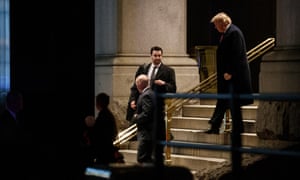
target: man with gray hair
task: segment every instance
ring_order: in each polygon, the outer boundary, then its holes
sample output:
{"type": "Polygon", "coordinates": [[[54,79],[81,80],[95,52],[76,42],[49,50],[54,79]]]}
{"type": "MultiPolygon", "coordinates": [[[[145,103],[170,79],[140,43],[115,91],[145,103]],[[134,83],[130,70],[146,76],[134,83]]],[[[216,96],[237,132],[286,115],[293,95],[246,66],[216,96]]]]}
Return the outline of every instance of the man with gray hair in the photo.
{"type": "Polygon", "coordinates": [[[153,140],[155,127],[154,125],[156,120],[155,115],[156,99],[154,91],[149,86],[150,81],[147,75],[141,73],[136,79],[135,83],[140,95],[137,102],[137,110],[133,117],[133,122],[137,124],[137,138],[139,142],[138,148],[137,159],[138,163],[153,163],[152,155],[155,141],[154,143],[154,138],[153,140]]]}

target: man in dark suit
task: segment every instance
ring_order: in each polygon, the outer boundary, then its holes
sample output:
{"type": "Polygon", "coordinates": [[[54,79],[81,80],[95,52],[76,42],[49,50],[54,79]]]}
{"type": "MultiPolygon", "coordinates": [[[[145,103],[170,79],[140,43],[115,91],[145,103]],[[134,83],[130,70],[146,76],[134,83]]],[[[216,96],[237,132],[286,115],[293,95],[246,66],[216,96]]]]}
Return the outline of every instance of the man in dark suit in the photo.
{"type": "Polygon", "coordinates": [[[8,144],[16,144],[23,143],[22,139],[24,138],[22,133],[23,133],[25,127],[24,126],[24,119],[22,118],[23,102],[23,98],[21,94],[19,92],[15,91],[9,91],[6,97],[5,106],[5,110],[1,113],[0,118],[0,126],[1,132],[0,130],[1,138],[1,143],[8,144]]]}
{"type": "MultiPolygon", "coordinates": [[[[239,28],[232,23],[231,19],[228,15],[223,12],[217,14],[211,19],[211,23],[214,23],[215,27],[221,35],[220,41],[217,50],[217,85],[218,93],[223,94],[229,93],[238,94],[248,94],[252,93],[251,76],[247,58],[246,53],[246,46],[243,34],[239,28]]],[[[222,123],[222,119],[224,118],[224,114],[229,107],[229,99],[218,99],[213,115],[210,121],[211,127],[206,133],[211,134],[219,134],[219,129],[222,123]]],[[[252,104],[254,99],[239,99],[236,104],[237,104],[236,112],[240,111],[240,107],[244,105],[252,104]]],[[[237,123],[239,128],[238,130],[240,133],[243,132],[243,128],[242,119],[238,118],[239,119],[237,123]]],[[[232,115],[232,108],[231,113],[232,115]]]]}
{"type": "Polygon", "coordinates": [[[27,128],[25,120],[23,116],[23,97],[21,93],[15,90],[12,90],[7,93],[6,98],[5,105],[5,109],[0,115],[0,140],[1,148],[2,152],[0,157],[2,165],[6,168],[0,176],[10,175],[8,176],[16,179],[29,178],[32,174],[30,167],[32,166],[28,166],[29,161],[33,163],[33,154],[31,146],[32,140],[31,134],[27,128]]]}
{"type": "Polygon", "coordinates": [[[153,138],[153,134],[155,119],[154,119],[156,104],[156,97],[154,92],[150,87],[150,83],[149,78],[144,74],[140,74],[136,79],[136,85],[140,94],[140,95],[137,102],[137,108],[136,112],[133,117],[132,121],[137,124],[137,136],[139,143],[138,148],[137,161],[140,163],[153,163],[152,154],[154,146],[153,138]]]}
{"type": "MultiPolygon", "coordinates": [[[[156,93],[176,93],[177,88],[176,83],[175,73],[174,69],[162,63],[163,51],[161,47],[155,46],[151,48],[150,53],[152,62],[148,64],[144,64],[139,67],[135,75],[135,79],[141,74],[147,75],[150,80],[150,88],[156,93]]],[[[164,117],[165,119],[165,106],[164,99],[158,96],[156,101],[157,105],[156,122],[156,128],[155,132],[156,140],[166,140],[165,122],[164,117]]],[[[136,110],[136,103],[139,96],[139,93],[135,83],[131,86],[131,91],[129,99],[128,104],[126,119],[131,122],[132,117],[136,110]]],[[[157,152],[155,154],[160,157],[156,157],[156,162],[161,162],[163,158],[162,156],[163,152],[163,146],[157,146],[156,149],[157,152]]]]}

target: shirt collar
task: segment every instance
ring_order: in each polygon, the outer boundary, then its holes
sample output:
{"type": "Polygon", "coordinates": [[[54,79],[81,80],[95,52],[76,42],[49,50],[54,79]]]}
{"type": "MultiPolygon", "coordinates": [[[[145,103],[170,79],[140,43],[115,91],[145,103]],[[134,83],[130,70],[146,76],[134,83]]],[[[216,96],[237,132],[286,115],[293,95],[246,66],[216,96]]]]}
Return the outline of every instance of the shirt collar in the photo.
{"type": "Polygon", "coordinates": [[[161,63],[157,65],[154,65],[152,62],[151,67],[152,68],[156,67],[159,68],[161,64],[161,63]]]}
{"type": "Polygon", "coordinates": [[[148,85],[147,87],[143,89],[142,93],[143,93],[149,89],[150,87],[148,85]]]}

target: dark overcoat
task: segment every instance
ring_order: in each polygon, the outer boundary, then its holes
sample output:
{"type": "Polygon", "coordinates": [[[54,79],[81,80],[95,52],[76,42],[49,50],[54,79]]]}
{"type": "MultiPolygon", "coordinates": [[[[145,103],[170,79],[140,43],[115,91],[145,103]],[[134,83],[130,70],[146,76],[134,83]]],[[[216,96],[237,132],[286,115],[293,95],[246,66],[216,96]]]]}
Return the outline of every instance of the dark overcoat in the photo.
{"type": "MultiPolygon", "coordinates": [[[[237,94],[247,94],[252,93],[251,75],[249,66],[246,54],[246,47],[245,40],[243,34],[239,28],[232,23],[224,34],[222,39],[217,49],[217,82],[218,93],[229,93],[229,87],[231,83],[233,86],[233,92],[237,94]],[[224,73],[228,73],[232,75],[232,79],[229,81],[224,80],[224,73]]],[[[253,103],[253,99],[240,99],[240,105],[247,105],[253,103]]]]}

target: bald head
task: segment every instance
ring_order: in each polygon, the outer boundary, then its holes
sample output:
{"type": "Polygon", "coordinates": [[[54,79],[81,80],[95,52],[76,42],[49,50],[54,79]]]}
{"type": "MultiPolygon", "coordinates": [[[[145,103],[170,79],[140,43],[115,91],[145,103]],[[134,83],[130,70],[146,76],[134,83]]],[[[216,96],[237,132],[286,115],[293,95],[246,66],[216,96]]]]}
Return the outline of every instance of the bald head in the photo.
{"type": "Polygon", "coordinates": [[[147,87],[149,86],[149,79],[147,75],[143,74],[142,74],[138,76],[135,81],[137,88],[138,89],[140,93],[147,87]]]}

